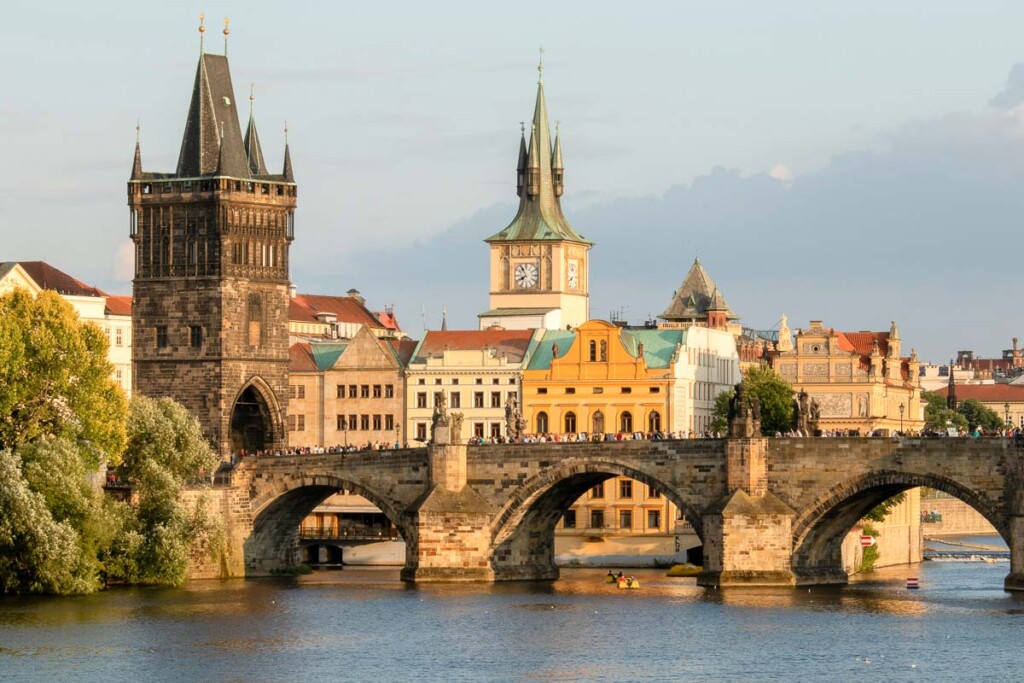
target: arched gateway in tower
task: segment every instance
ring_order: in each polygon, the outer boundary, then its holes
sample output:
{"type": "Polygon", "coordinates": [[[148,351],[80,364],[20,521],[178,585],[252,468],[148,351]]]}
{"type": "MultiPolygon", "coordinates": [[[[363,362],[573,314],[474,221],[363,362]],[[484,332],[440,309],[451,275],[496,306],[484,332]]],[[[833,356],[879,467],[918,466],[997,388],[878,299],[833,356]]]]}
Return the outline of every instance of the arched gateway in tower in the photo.
{"type": "Polygon", "coordinates": [[[273,175],[266,169],[250,101],[250,120],[243,138],[226,55],[200,53],[177,169],[168,173],[143,171],[138,140],[128,190],[130,233],[135,249],[135,274],[133,282],[133,389],[150,397],[172,396],[198,417],[208,438],[223,457],[232,452],[282,448],[288,442],[285,421],[288,393],[288,325],[289,247],[293,239],[297,192],[286,139],[282,173],[273,175]]]}

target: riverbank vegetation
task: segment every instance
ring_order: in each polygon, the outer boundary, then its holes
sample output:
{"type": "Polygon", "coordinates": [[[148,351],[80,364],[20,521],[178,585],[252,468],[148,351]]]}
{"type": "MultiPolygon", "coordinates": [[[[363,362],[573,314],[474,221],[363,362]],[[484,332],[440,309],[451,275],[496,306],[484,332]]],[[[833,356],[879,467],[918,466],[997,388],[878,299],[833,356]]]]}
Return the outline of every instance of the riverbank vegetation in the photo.
{"type": "Polygon", "coordinates": [[[201,498],[193,508],[181,502],[181,490],[216,465],[216,457],[202,435],[198,421],[171,399],[134,398],[130,405],[112,376],[103,332],[93,325],[81,323],[72,308],[55,293],[41,292],[36,298],[20,290],[0,296],[0,593],[80,594],[98,590],[109,582],[177,585],[184,581],[190,558],[219,550],[222,532],[201,498]],[[108,463],[116,470],[130,495],[123,502],[105,495],[102,487],[108,463]]]}

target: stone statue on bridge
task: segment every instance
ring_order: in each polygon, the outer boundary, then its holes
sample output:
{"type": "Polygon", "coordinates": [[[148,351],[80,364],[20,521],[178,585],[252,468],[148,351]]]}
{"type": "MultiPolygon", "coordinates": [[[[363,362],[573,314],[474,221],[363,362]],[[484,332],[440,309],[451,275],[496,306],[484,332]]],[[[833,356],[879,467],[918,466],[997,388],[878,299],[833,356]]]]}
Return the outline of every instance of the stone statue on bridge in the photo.
{"type": "Polygon", "coordinates": [[[510,442],[520,439],[525,428],[525,423],[518,405],[517,393],[509,393],[505,408],[506,437],[510,442]]]}
{"type": "Polygon", "coordinates": [[[447,398],[443,391],[437,393],[431,428],[431,444],[456,444],[461,443],[461,429],[464,415],[460,413],[453,413],[449,414],[447,406],[447,398]]]}
{"type": "Polygon", "coordinates": [[[805,436],[809,436],[814,435],[818,428],[818,421],[820,417],[820,407],[816,400],[810,399],[809,394],[805,391],[801,389],[793,403],[793,415],[792,420],[794,430],[805,436]]]}
{"type": "Polygon", "coordinates": [[[728,428],[729,436],[733,438],[751,438],[761,436],[761,408],[759,398],[753,395],[748,396],[741,383],[735,385],[733,396],[729,399],[728,416],[728,428]]]}

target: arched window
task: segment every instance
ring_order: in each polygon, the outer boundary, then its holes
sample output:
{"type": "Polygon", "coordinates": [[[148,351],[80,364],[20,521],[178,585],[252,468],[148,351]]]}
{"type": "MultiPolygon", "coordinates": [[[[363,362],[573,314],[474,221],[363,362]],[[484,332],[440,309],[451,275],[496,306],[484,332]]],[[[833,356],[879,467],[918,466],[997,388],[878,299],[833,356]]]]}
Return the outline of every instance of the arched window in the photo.
{"type": "Polygon", "coordinates": [[[633,425],[632,416],[630,412],[626,411],[621,413],[619,431],[626,433],[631,433],[633,430],[633,425]]]}
{"type": "Polygon", "coordinates": [[[600,340],[600,362],[607,362],[607,340],[600,340]]]}
{"type": "Polygon", "coordinates": [[[653,411],[649,414],[648,421],[648,432],[657,432],[661,431],[661,422],[660,415],[657,411],[653,411]]]}
{"type": "Polygon", "coordinates": [[[568,434],[574,434],[577,430],[577,420],[574,412],[569,412],[565,414],[564,421],[564,432],[568,434]]]}
{"type": "Polygon", "coordinates": [[[592,432],[596,434],[600,434],[604,433],[604,417],[602,412],[599,410],[594,413],[592,420],[592,432]]]}
{"type": "Polygon", "coordinates": [[[596,362],[597,358],[597,350],[596,341],[592,340],[589,343],[589,360],[592,362],[596,362]]]}
{"type": "Polygon", "coordinates": [[[263,340],[262,337],[263,308],[261,298],[259,294],[254,293],[249,295],[248,308],[248,329],[249,345],[255,347],[260,346],[263,340]]]}
{"type": "Polygon", "coordinates": [[[548,434],[548,416],[546,412],[541,411],[537,413],[536,420],[536,430],[538,434],[548,434]]]}

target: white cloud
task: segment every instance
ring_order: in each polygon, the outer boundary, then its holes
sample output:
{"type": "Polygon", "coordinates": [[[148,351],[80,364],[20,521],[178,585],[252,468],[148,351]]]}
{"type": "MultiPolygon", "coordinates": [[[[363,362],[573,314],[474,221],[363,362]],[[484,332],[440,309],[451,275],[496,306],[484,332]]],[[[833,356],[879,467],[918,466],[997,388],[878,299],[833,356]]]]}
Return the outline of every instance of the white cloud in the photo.
{"type": "Polygon", "coordinates": [[[789,167],[783,164],[777,164],[768,171],[769,176],[781,182],[787,187],[791,187],[794,176],[793,170],[789,167]]]}
{"type": "Polygon", "coordinates": [[[113,276],[116,281],[121,282],[126,282],[131,281],[134,275],[134,245],[129,239],[119,244],[115,253],[114,271],[113,276]]]}

